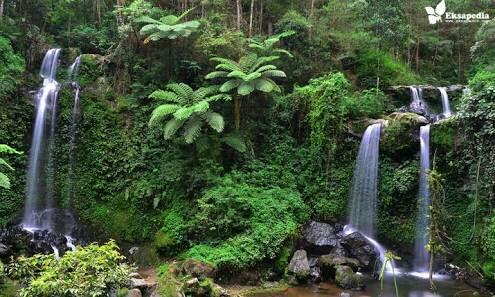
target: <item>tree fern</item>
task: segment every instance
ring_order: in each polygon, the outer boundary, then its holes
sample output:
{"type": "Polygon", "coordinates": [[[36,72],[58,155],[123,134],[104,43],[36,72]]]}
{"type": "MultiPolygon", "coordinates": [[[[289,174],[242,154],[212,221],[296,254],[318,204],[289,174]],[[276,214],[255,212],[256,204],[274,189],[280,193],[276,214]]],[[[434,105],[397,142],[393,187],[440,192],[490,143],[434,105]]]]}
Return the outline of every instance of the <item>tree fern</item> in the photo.
{"type": "Polygon", "coordinates": [[[248,46],[253,49],[259,54],[265,56],[274,56],[285,55],[289,57],[293,57],[291,53],[284,49],[274,47],[284,38],[294,35],[296,33],[293,31],[287,31],[276,35],[271,36],[262,41],[254,38],[248,39],[248,46]]]}
{"type": "MultiPolygon", "coordinates": [[[[18,151],[5,144],[0,144],[0,154],[20,154],[22,153],[18,151]]],[[[0,171],[0,188],[2,188],[9,189],[11,185],[10,183],[10,179],[8,178],[6,174],[0,171]]],[[[7,161],[2,158],[0,158],[0,170],[4,168],[13,171],[14,169],[7,161]]]]}
{"type": "Polygon", "coordinates": [[[165,103],[156,107],[152,113],[149,123],[150,128],[163,125],[163,134],[165,139],[170,139],[176,134],[178,130],[182,129],[182,138],[187,143],[192,143],[198,138],[202,131],[205,121],[210,128],[219,133],[223,131],[224,127],[224,118],[218,113],[211,111],[210,102],[221,100],[229,100],[232,98],[228,95],[219,93],[220,86],[214,86],[202,87],[196,90],[183,83],[172,83],[167,85],[166,90],[158,90],[152,93],[149,97],[165,103]]]}
{"type": "Polygon", "coordinates": [[[198,29],[200,25],[200,22],[196,20],[181,23],[181,20],[193,9],[190,9],[178,17],[173,15],[168,15],[156,20],[150,17],[146,16],[137,19],[137,22],[146,23],[140,30],[140,35],[147,36],[144,41],[145,44],[151,41],[157,41],[164,38],[169,39],[175,39],[183,37],[187,37],[198,29]]]}

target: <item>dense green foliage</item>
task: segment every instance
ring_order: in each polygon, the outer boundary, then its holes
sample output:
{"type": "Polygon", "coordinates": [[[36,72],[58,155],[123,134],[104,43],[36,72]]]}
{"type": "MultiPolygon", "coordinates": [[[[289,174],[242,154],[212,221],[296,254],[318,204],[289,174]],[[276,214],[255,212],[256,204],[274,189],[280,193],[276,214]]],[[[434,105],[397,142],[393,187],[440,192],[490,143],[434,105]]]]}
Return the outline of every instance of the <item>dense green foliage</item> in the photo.
{"type": "MultiPolygon", "coordinates": [[[[52,47],[62,47],[56,150],[56,188],[58,204],[70,208],[100,236],[123,242],[152,244],[162,257],[191,257],[211,263],[225,272],[262,266],[263,262],[272,264],[274,272],[282,274],[299,230],[310,220],[346,221],[349,192],[360,138],[366,126],[380,119],[384,125],[380,150],[378,239],[398,251],[410,251],[413,242],[418,182],[418,129],[424,123],[415,113],[393,113],[406,103],[388,86],[414,84],[468,84],[471,92],[454,97],[457,116],[432,124],[432,158],[445,196],[436,223],[450,239],[447,249],[456,263],[465,266],[467,261],[495,282],[495,228],[493,208],[495,201],[495,68],[495,22],[428,24],[423,7],[432,5],[431,1],[355,1],[351,0],[305,1],[255,1],[251,11],[249,1],[60,0],[34,1],[6,1],[0,24],[0,142],[27,153],[8,156],[10,189],[0,189],[0,226],[14,220],[22,209],[34,105],[29,91],[39,88],[38,70],[45,51],[52,47]],[[69,173],[69,133],[72,126],[73,93],[67,88],[65,70],[79,53],[83,53],[78,82],[81,86],[81,109],[71,177],[69,173]]],[[[81,279],[89,272],[72,273],[63,285],[55,285],[54,275],[101,249],[95,246],[67,254],[60,262],[40,255],[17,264],[32,270],[24,295],[35,296],[92,285],[81,279]]],[[[114,265],[105,287],[121,284],[120,259],[112,244],[101,248],[114,265]]],[[[488,2],[451,0],[449,4],[453,11],[484,11],[495,14],[488,2]]],[[[163,275],[170,273],[164,264],[163,275]]]]}
{"type": "Polygon", "coordinates": [[[20,257],[13,263],[9,265],[6,269],[10,277],[22,281],[26,286],[20,290],[20,296],[47,296],[108,296],[109,292],[116,289],[127,286],[129,274],[132,270],[128,265],[121,262],[125,258],[119,253],[118,248],[115,242],[111,241],[106,244],[99,246],[95,244],[91,244],[85,247],[80,247],[76,252],[69,251],[59,260],[55,259],[53,255],[37,255],[28,258],[20,257]]]}

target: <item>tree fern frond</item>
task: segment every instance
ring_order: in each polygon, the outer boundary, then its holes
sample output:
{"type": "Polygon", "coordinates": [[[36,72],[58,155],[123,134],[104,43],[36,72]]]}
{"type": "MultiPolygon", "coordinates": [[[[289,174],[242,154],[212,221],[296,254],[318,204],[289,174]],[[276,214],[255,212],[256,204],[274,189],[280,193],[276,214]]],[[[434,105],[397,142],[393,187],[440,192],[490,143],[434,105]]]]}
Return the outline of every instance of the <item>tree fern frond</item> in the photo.
{"type": "Polygon", "coordinates": [[[1,171],[0,173],[0,188],[9,189],[10,189],[10,181],[8,177],[4,174],[1,171]]]}
{"type": "Polygon", "coordinates": [[[269,56],[267,57],[262,57],[258,58],[254,64],[252,64],[250,70],[249,68],[249,72],[253,72],[254,71],[263,65],[267,63],[271,62],[280,58],[279,56],[269,56]]]}
{"type": "Polygon", "coordinates": [[[219,101],[221,100],[228,101],[232,100],[232,97],[230,95],[226,94],[219,94],[211,96],[205,99],[208,101],[219,101]]]}
{"type": "Polygon", "coordinates": [[[164,138],[167,140],[171,138],[183,125],[185,121],[186,120],[178,120],[174,118],[173,118],[167,122],[164,128],[164,138]]]}
{"type": "Polygon", "coordinates": [[[177,19],[177,21],[180,21],[181,20],[186,16],[192,11],[197,8],[195,7],[193,7],[189,9],[182,13],[177,19]]]}
{"type": "Polygon", "coordinates": [[[245,96],[249,94],[254,91],[254,82],[245,82],[247,81],[243,82],[242,83],[238,88],[237,90],[239,95],[244,96],[245,96]]]}
{"type": "Polygon", "coordinates": [[[194,142],[194,141],[199,135],[201,131],[202,123],[202,122],[198,117],[194,116],[189,119],[184,127],[184,131],[183,135],[185,140],[185,142],[189,144],[194,142]]]}
{"type": "Polygon", "coordinates": [[[22,154],[22,152],[18,151],[15,149],[5,144],[0,144],[0,155],[1,153],[8,154],[22,154]]]}
{"type": "Polygon", "coordinates": [[[286,77],[286,73],[280,70],[268,70],[262,73],[263,78],[264,77],[286,77]]]}
{"type": "Polygon", "coordinates": [[[170,90],[177,94],[179,96],[183,98],[181,99],[185,101],[183,102],[189,102],[192,100],[192,96],[193,92],[192,88],[187,85],[183,83],[171,83],[166,86],[168,90],[170,90]]]}
{"type": "Polygon", "coordinates": [[[226,82],[220,87],[220,91],[223,92],[228,92],[233,89],[237,88],[242,82],[242,80],[240,79],[233,79],[226,82]]]}
{"type": "Polygon", "coordinates": [[[272,91],[273,91],[274,87],[272,83],[263,78],[259,79],[257,79],[254,83],[257,90],[268,93],[272,91]]]}
{"type": "Polygon", "coordinates": [[[13,170],[15,169],[4,160],[5,159],[0,158],[0,167],[4,166],[5,167],[9,169],[9,170],[13,170]]]}
{"type": "Polygon", "coordinates": [[[229,136],[222,137],[221,140],[224,143],[237,151],[242,153],[246,152],[247,147],[243,139],[238,136],[234,135],[227,135],[229,136]]]}
{"type": "Polygon", "coordinates": [[[223,116],[218,113],[214,112],[209,112],[205,115],[205,119],[207,123],[208,123],[210,127],[219,133],[223,131],[224,127],[224,120],[223,116]]]}
{"type": "Polygon", "coordinates": [[[230,73],[226,71],[215,71],[210,73],[205,76],[205,79],[213,79],[218,78],[225,77],[230,73]]]}
{"type": "Polygon", "coordinates": [[[292,58],[294,57],[288,50],[280,49],[276,49],[275,48],[274,53],[287,55],[288,57],[292,58]]]}
{"type": "Polygon", "coordinates": [[[176,111],[180,109],[180,106],[172,104],[164,104],[157,107],[153,110],[152,115],[148,123],[149,127],[153,127],[157,125],[159,123],[166,117],[171,114],[175,113],[176,111]]]}
{"type": "Polygon", "coordinates": [[[150,17],[146,16],[144,16],[137,18],[135,21],[139,23],[146,23],[160,25],[161,23],[161,22],[150,17]]]}
{"type": "Polygon", "coordinates": [[[242,72],[246,73],[251,72],[250,70],[254,64],[258,61],[259,58],[258,57],[255,53],[250,53],[252,54],[249,54],[240,58],[239,63],[240,67],[242,72]]]}
{"type": "Polygon", "coordinates": [[[206,112],[209,108],[209,104],[207,100],[202,100],[191,107],[195,113],[202,113],[206,112]]]}
{"type": "Polygon", "coordinates": [[[176,93],[168,91],[160,90],[156,90],[149,95],[150,98],[154,99],[161,100],[178,103],[185,103],[185,102],[184,98],[179,97],[176,93]]]}
{"type": "Polygon", "coordinates": [[[194,98],[196,102],[201,100],[205,98],[211,94],[218,93],[220,86],[216,85],[215,86],[201,87],[195,91],[194,92],[194,98]]]}
{"type": "Polygon", "coordinates": [[[264,71],[271,70],[275,70],[278,68],[274,65],[266,65],[262,66],[255,71],[260,73],[264,71]]]}
{"type": "Polygon", "coordinates": [[[178,120],[187,120],[194,112],[194,108],[191,106],[187,107],[183,107],[174,112],[173,116],[178,120]]]}

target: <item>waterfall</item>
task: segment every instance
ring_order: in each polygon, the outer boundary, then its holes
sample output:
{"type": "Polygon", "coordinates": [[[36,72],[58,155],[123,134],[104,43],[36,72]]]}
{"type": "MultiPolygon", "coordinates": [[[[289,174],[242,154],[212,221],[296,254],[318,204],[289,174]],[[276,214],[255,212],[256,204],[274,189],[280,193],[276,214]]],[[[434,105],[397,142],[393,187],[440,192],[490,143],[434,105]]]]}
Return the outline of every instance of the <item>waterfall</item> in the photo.
{"type": "Polygon", "coordinates": [[[445,87],[441,87],[437,88],[439,89],[441,95],[441,99],[443,110],[443,116],[446,118],[450,117],[452,114],[450,107],[449,98],[445,87]]]}
{"type": "Polygon", "coordinates": [[[80,113],[79,99],[80,97],[80,87],[77,81],[77,77],[80,64],[81,60],[81,56],[78,56],[75,60],[73,64],[69,67],[69,71],[68,76],[71,82],[71,86],[74,91],[74,100],[72,114],[72,120],[70,129],[69,152],[69,159],[67,181],[67,198],[66,202],[70,205],[73,199],[74,191],[74,181],[75,177],[74,174],[73,169],[75,158],[75,149],[77,133],[78,124],[80,113]]]}
{"type": "Polygon", "coordinates": [[[354,229],[358,230],[365,235],[371,237],[375,236],[377,197],[377,181],[380,133],[381,133],[381,124],[373,124],[366,129],[361,142],[354,172],[353,182],[349,207],[350,211],[349,218],[349,225],[354,229]]]}
{"type": "MultiPolygon", "coordinates": [[[[353,178],[353,182],[349,206],[349,222],[344,229],[344,234],[349,234],[358,231],[378,250],[380,259],[382,263],[385,261],[385,254],[386,250],[374,239],[376,225],[378,172],[379,154],[379,146],[381,131],[381,123],[369,125],[362,138],[358,154],[353,178]]],[[[386,268],[387,271],[392,270],[392,264],[389,263],[386,268]]]]}
{"type": "Polygon", "coordinates": [[[429,181],[428,181],[430,166],[430,149],[429,145],[430,129],[430,125],[420,127],[420,173],[419,182],[418,205],[418,210],[416,224],[415,250],[414,269],[417,271],[423,272],[428,271],[429,258],[429,254],[424,247],[428,244],[429,238],[428,232],[429,218],[430,195],[429,186],[429,181]]]}
{"type": "Polygon", "coordinates": [[[40,75],[43,79],[42,87],[38,90],[35,96],[35,108],[36,112],[28,166],[26,193],[26,202],[22,224],[25,228],[38,229],[52,229],[50,217],[39,220],[36,214],[45,209],[53,207],[54,201],[53,192],[54,170],[54,163],[52,151],[54,143],[56,116],[56,107],[59,84],[56,80],[56,76],[60,49],[51,49],[46,53],[41,66],[40,75]]]}
{"type": "Polygon", "coordinates": [[[420,87],[408,86],[411,91],[411,100],[410,107],[411,111],[419,114],[428,115],[429,113],[429,108],[427,104],[423,99],[423,92],[421,88],[420,87]]]}

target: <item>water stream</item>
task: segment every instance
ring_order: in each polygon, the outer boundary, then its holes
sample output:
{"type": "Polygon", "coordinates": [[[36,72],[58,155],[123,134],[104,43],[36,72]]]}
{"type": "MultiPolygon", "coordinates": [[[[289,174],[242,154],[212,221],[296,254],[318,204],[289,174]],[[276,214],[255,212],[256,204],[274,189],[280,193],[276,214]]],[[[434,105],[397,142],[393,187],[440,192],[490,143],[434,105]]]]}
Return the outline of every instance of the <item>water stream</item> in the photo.
{"type": "Polygon", "coordinates": [[[430,125],[420,127],[420,170],[419,185],[418,200],[417,202],[418,208],[416,224],[416,231],[414,251],[414,270],[418,272],[425,272],[429,270],[429,254],[425,247],[428,244],[429,238],[428,230],[429,220],[430,192],[428,179],[430,167],[430,148],[429,144],[430,130],[430,125]]]}
{"type": "Polygon", "coordinates": [[[441,95],[441,99],[443,110],[443,116],[446,118],[450,117],[452,114],[450,107],[449,97],[447,93],[447,91],[445,87],[441,87],[437,88],[439,89],[441,95]]]}

